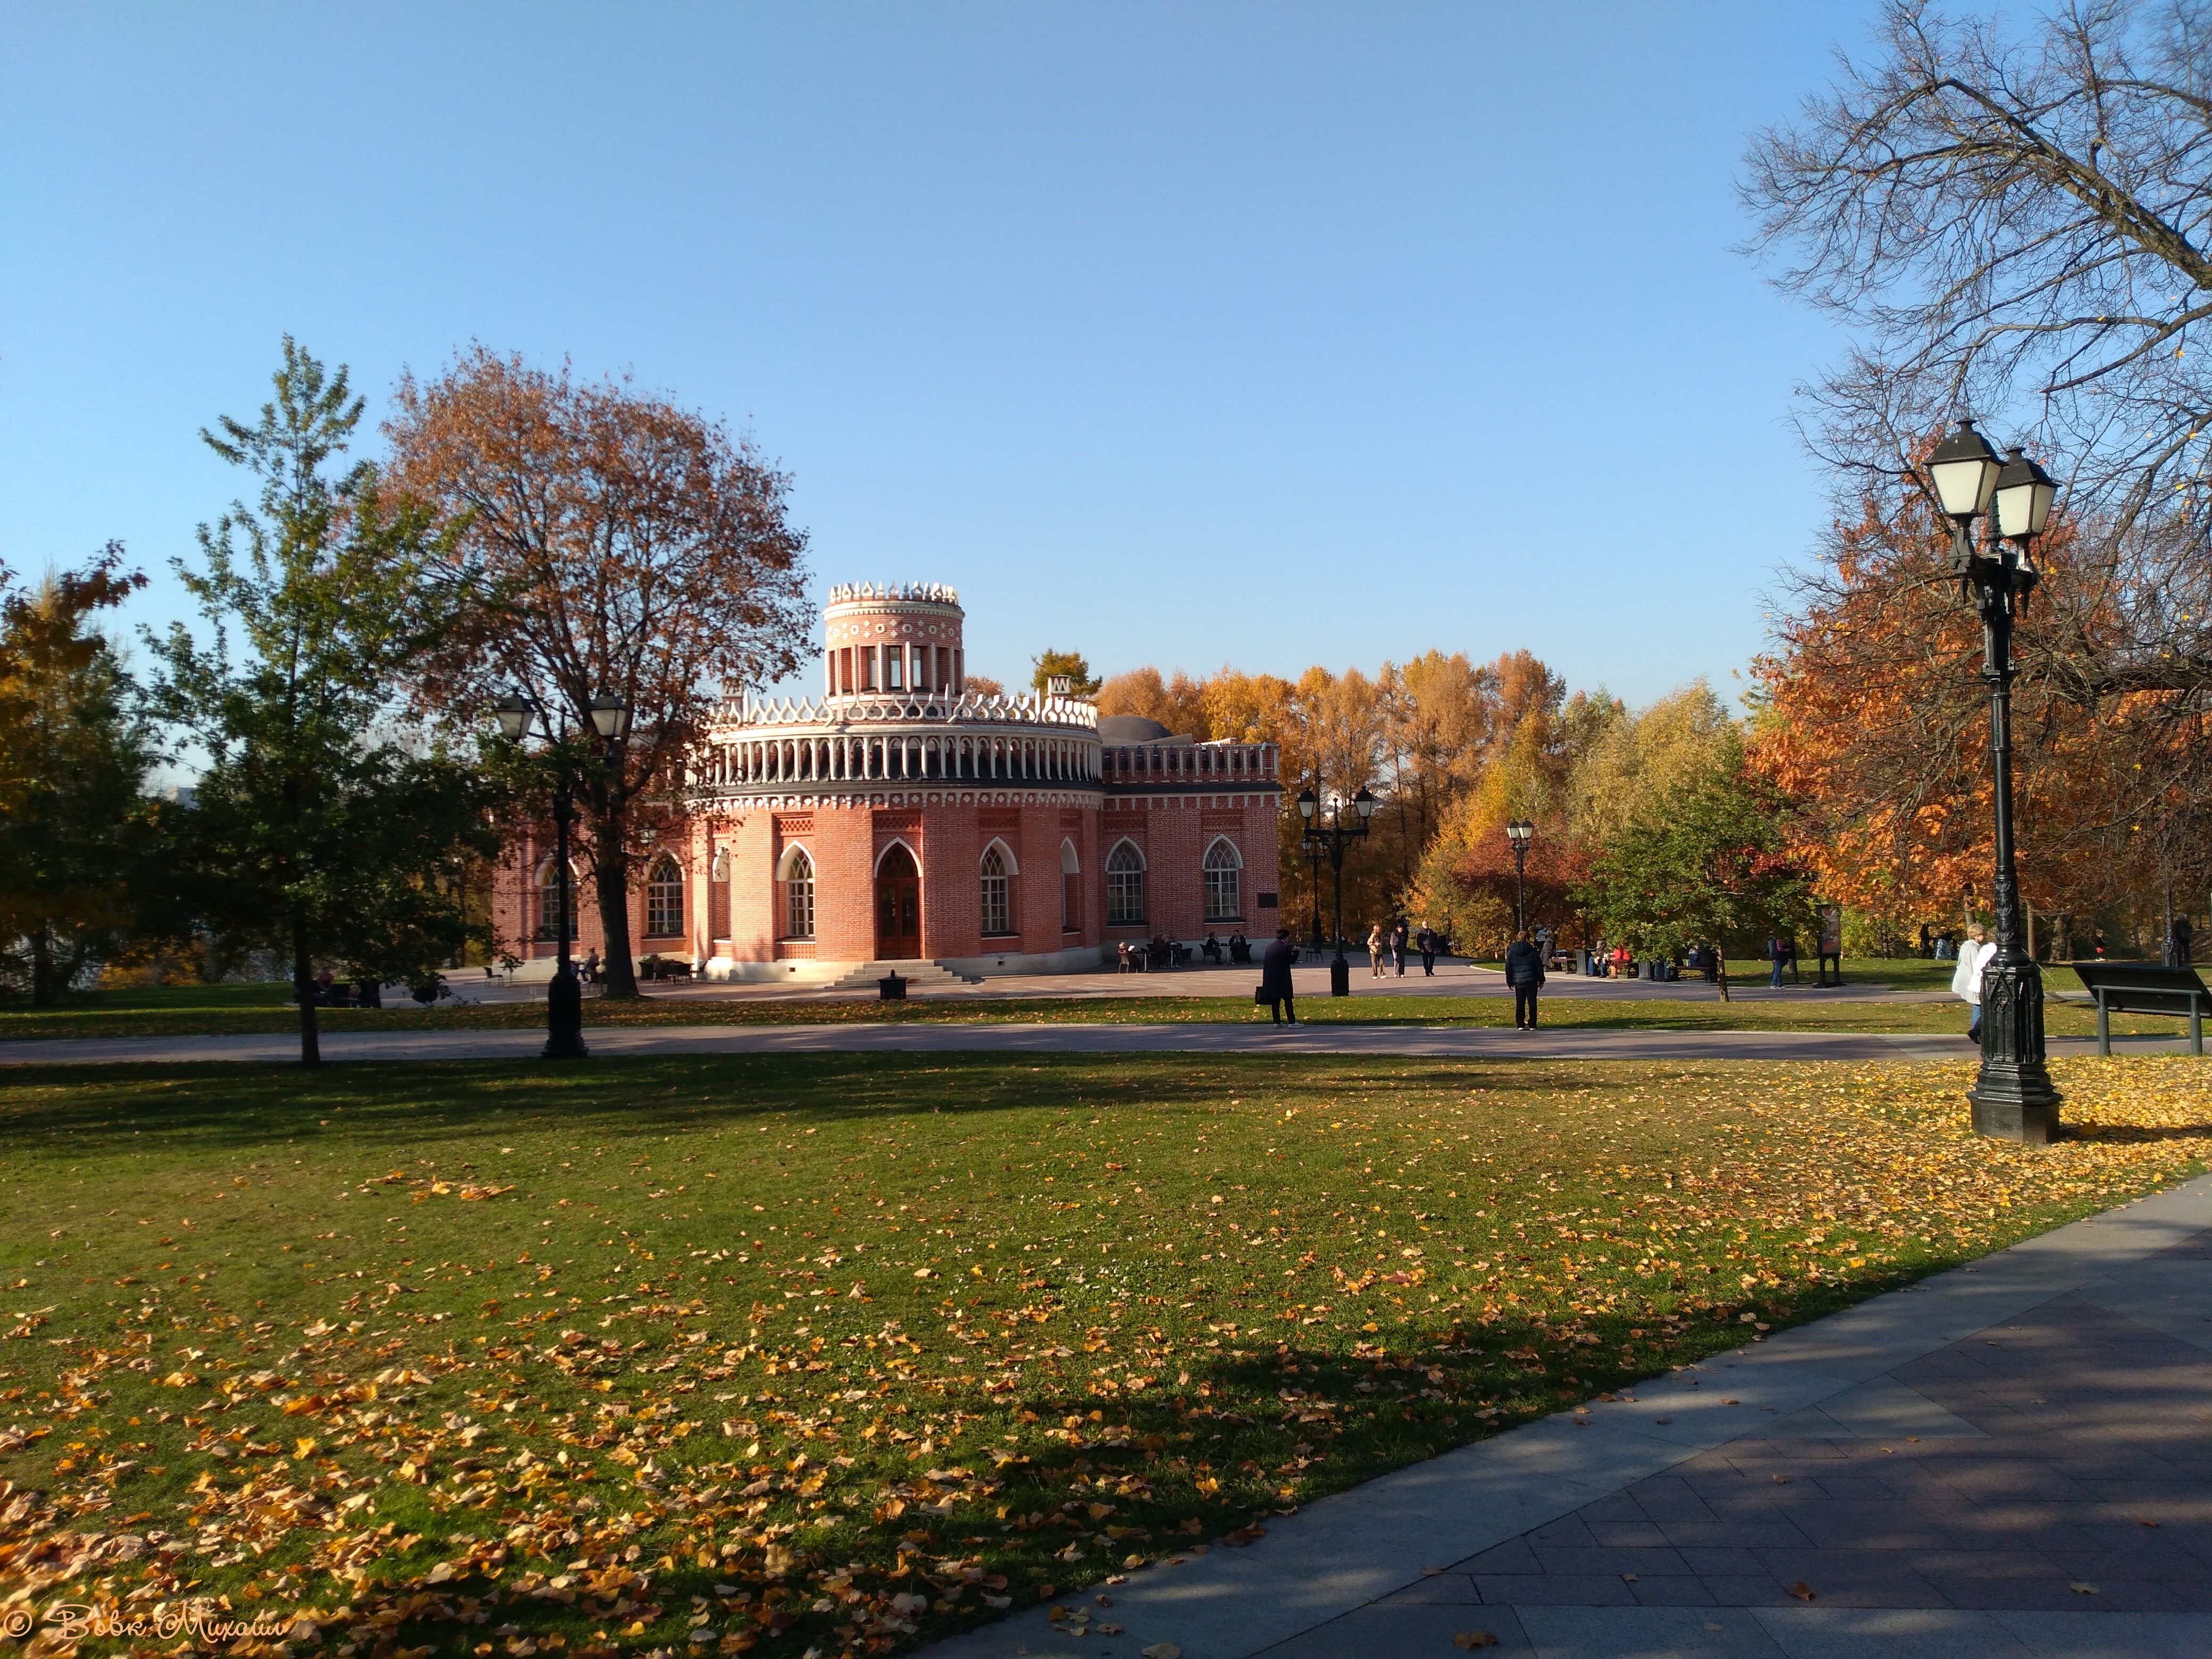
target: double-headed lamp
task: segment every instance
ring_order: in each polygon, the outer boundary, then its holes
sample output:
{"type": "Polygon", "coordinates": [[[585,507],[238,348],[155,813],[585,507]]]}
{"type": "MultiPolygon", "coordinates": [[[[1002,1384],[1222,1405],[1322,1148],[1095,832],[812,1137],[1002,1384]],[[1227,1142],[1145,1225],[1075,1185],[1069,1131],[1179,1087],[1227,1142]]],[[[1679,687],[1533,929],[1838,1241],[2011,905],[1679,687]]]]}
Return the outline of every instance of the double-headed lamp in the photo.
{"type": "Polygon", "coordinates": [[[1534,826],[1531,821],[1516,819],[1510,822],[1506,827],[1506,833],[1510,842],[1516,848],[1525,849],[1532,841],[1534,826]]]}
{"type": "Polygon", "coordinates": [[[1962,520],[1978,517],[1988,510],[2002,465],[1997,453],[1975,428],[1972,419],[1961,419],[1955,430],[1938,444],[1929,459],[1929,470],[1942,509],[1948,516],[1962,520]]]}

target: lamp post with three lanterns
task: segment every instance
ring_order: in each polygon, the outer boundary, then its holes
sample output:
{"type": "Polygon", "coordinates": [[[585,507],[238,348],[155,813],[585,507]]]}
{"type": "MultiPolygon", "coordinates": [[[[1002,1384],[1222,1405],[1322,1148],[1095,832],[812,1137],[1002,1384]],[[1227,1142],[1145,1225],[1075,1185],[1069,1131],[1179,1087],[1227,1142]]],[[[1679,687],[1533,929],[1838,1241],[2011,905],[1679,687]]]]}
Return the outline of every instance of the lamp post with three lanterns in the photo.
{"type": "MultiPolygon", "coordinates": [[[[533,716],[539,724],[554,767],[553,810],[556,829],[556,861],[559,914],[556,921],[557,967],[547,996],[547,1042],[541,1054],[548,1059],[584,1058],[589,1051],[582,1038],[581,994],[572,957],[575,910],[569,852],[575,780],[568,741],[571,732],[565,714],[557,719],[519,691],[499,698],[493,707],[502,737],[518,746],[528,737],[533,716]]],[[[619,697],[603,693],[592,699],[586,712],[592,731],[604,741],[610,762],[629,733],[630,707],[619,697]]]]}
{"type": "Polygon", "coordinates": [[[1299,793],[1297,805],[1304,827],[1302,846],[1310,860],[1316,863],[1325,854],[1334,871],[1335,952],[1330,965],[1332,997],[1349,996],[1350,967],[1344,951],[1345,941],[1342,908],[1342,875],[1346,850],[1351,842],[1366,836],[1376,802],[1369,790],[1362,787],[1349,803],[1355,815],[1350,826],[1345,823],[1346,802],[1333,793],[1327,804],[1327,822],[1322,822],[1322,802],[1310,786],[1299,793]]]}
{"type": "Polygon", "coordinates": [[[2009,723],[2012,629],[2039,579],[2028,544],[2043,532],[2057,488],[2051,477],[2017,446],[2002,459],[1966,419],[1933,451],[1928,468],[1939,505],[1954,526],[1950,568],[1983,623],[1984,653],[1982,677],[1989,690],[1995,823],[1993,899],[1996,951],[1982,974],[1982,1053],[1978,1077],[1969,1096],[1973,1128],[1983,1134],[2042,1145],[2057,1137],[2061,1098],[2046,1070],[2040,971],[2024,945],[2014,854],[2009,723]],[[1974,521],[1993,516],[1995,534],[1978,548],[1974,521]]]}
{"type": "Polygon", "coordinates": [[[1505,831],[1516,858],[1516,880],[1514,933],[1516,939],[1526,930],[1525,893],[1525,861],[1535,828],[1532,822],[1517,818],[1509,822],[1505,831]]]}

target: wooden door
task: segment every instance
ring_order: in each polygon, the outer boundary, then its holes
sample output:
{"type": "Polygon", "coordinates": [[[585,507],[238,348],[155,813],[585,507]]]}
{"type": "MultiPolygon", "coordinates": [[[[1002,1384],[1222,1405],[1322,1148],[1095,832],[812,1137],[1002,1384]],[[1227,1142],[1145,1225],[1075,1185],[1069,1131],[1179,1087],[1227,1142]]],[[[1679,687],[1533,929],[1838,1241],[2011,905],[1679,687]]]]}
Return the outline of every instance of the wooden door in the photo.
{"type": "Polygon", "coordinates": [[[910,854],[902,845],[894,845],[880,861],[876,877],[877,960],[917,959],[921,955],[919,872],[910,854]]]}

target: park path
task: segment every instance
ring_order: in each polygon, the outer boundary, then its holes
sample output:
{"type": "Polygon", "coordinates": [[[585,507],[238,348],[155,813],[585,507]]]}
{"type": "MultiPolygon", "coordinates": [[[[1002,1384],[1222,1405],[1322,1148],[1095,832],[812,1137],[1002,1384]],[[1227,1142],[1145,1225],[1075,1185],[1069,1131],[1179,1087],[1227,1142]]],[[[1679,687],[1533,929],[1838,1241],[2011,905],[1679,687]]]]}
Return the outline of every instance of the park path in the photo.
{"type": "Polygon", "coordinates": [[[1189,1552],[1108,1589],[1111,1608],[1070,1595],[1060,1605],[1090,1608],[1091,1632],[1077,1638],[1036,1608],[925,1650],[931,1659],[1073,1659],[1174,1650],[1184,1659],[1443,1659],[1474,1647],[1511,1659],[2193,1659],[2212,1653],[2212,1176],[2204,1177],[1645,1385],[1375,1480],[1276,1522],[1250,1547],[1189,1552]]]}
{"type": "MultiPolygon", "coordinates": [[[[653,1025],[587,1027],[585,1036],[594,1056],[604,1057],[832,1053],[1292,1054],[1406,1057],[1570,1060],[1922,1060],[1971,1059],[1976,1051],[1961,1036],[1841,1032],[1614,1030],[1559,1027],[1525,1033],[1510,1029],[1330,1024],[1279,1028],[1265,1024],[948,1024],[915,1022],[806,1025],[653,1025]]],[[[276,1064],[297,1060],[297,1037],[276,1034],[0,1041],[0,1065],[228,1062],[276,1064]]],[[[542,1030],[325,1031],[320,1051],[331,1061],[403,1061],[521,1059],[534,1055],[544,1042],[542,1030]]],[[[2121,1038],[2114,1042],[2130,1054],[2185,1048],[2183,1039],[2121,1038]]],[[[2094,1053],[2093,1039],[2052,1039],[2053,1054],[2094,1053]]]]}

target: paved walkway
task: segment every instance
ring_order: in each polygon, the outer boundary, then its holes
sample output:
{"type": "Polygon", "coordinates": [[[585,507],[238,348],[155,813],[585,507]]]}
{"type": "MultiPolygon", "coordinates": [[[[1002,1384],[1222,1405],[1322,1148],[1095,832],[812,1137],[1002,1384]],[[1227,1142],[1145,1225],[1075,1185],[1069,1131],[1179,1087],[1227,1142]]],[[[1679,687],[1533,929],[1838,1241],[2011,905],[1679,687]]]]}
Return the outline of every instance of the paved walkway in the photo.
{"type": "MultiPolygon", "coordinates": [[[[1063,974],[994,975],[973,984],[914,987],[908,994],[919,1001],[1037,999],[1249,998],[1260,972],[1256,965],[1213,967],[1202,963],[1170,972],[1126,974],[1112,971],[1063,974]]],[[[1415,961],[1406,975],[1372,976],[1363,953],[1354,963],[1349,988],[1353,997],[1510,997],[1501,970],[1455,960],[1440,960],[1434,975],[1424,975],[1415,961]]],[[[1695,978],[1668,981],[1603,979],[1554,972],[1546,981],[1544,995],[1622,1001],[1719,1001],[1718,988],[1695,978]]],[[[779,983],[656,981],[641,988],[653,999],[691,1001],[873,1000],[873,988],[840,992],[779,983]]],[[[1808,981],[1773,989],[1764,978],[1733,981],[1730,997],[1736,1001],[1953,1001],[1947,991],[1894,991],[1879,980],[1823,988],[1808,981]]],[[[509,985],[467,978],[459,971],[450,976],[457,995],[470,1001],[544,1001],[544,981],[509,985]]],[[[1298,967],[1292,976],[1300,999],[1328,997],[1329,969],[1325,964],[1298,967]]]]}
{"type": "Polygon", "coordinates": [[[1589,1407],[1525,1427],[1310,1505],[1247,1549],[1194,1553],[1111,1589],[1112,1611],[1070,1595],[1127,1633],[1077,1638],[1055,1631],[1041,1608],[927,1650],[933,1659],[1088,1659],[1170,1644],[1186,1659],[1444,1659],[1465,1648],[1547,1659],[2201,1659],[2212,1651],[2212,1177],[2204,1178],[1589,1407]]]}
{"type": "MultiPolygon", "coordinates": [[[[650,1025],[587,1027],[586,1039],[595,1056],[822,1053],[1296,1054],[1444,1058],[1680,1060],[1717,1059],[1825,1060],[1963,1060],[1978,1051],[1960,1036],[1825,1032],[1576,1030],[1314,1024],[1278,1029],[1263,1021],[1252,1024],[956,1024],[927,1022],[812,1025],[650,1025]]],[[[0,1065],[240,1062],[289,1063],[299,1056],[295,1034],[0,1041],[0,1065]]],[[[323,1032],[320,1049],[326,1061],[526,1059],[543,1048],[543,1030],[323,1032]]],[[[2184,1051],[2185,1038],[2114,1038],[2115,1047],[2131,1053],[2184,1051]]],[[[2094,1038],[2053,1038],[2048,1045],[2052,1054],[2094,1053],[2094,1038]]]]}

